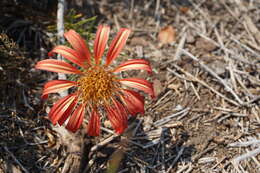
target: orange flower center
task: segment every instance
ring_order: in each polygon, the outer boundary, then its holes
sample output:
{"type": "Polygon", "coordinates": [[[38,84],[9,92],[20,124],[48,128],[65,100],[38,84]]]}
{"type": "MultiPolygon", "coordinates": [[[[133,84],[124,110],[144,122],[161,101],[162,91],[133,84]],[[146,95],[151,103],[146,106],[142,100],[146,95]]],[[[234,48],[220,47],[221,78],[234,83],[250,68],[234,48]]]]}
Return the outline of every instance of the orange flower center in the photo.
{"type": "Polygon", "coordinates": [[[110,99],[114,94],[119,85],[119,84],[116,80],[116,76],[111,73],[110,71],[106,71],[106,69],[102,66],[94,66],[84,71],[84,75],[78,79],[79,90],[81,94],[81,98],[83,102],[93,104],[101,104],[105,102],[108,102],[110,99]]]}

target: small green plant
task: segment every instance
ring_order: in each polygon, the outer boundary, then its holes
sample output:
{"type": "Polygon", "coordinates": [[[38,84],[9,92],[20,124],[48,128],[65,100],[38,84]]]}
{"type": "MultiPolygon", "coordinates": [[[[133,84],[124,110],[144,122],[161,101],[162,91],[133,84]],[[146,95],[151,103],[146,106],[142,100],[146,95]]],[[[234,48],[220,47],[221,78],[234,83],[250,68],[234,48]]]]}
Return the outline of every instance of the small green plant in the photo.
{"type": "MultiPolygon", "coordinates": [[[[82,13],[77,13],[75,9],[70,9],[72,10],[69,10],[67,15],[64,18],[65,24],[64,22],[65,32],[71,29],[75,30],[78,33],[86,39],[87,41],[92,39],[92,35],[91,34],[94,29],[95,25],[96,16],[89,18],[85,19],[82,13]]],[[[51,25],[47,27],[49,32],[56,32],[56,23],[55,25],[51,25]]]]}

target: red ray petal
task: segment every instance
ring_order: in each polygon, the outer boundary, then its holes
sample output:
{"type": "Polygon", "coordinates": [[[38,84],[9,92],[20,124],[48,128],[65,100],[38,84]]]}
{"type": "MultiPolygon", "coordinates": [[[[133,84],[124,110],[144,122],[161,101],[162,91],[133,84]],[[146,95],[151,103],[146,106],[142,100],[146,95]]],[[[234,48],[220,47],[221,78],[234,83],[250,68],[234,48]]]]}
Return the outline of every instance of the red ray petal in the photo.
{"type": "Polygon", "coordinates": [[[42,97],[44,99],[45,99],[49,96],[47,95],[51,93],[56,93],[70,88],[77,85],[77,83],[73,81],[63,80],[53,80],[48,82],[44,85],[44,87],[42,97]]]}
{"type": "Polygon", "coordinates": [[[153,98],[154,98],[154,94],[153,85],[149,82],[147,80],[136,78],[124,78],[126,79],[122,79],[118,80],[124,85],[141,90],[147,93],[153,98]]]}
{"type": "Polygon", "coordinates": [[[109,65],[118,55],[124,46],[126,42],[128,37],[129,37],[131,31],[130,30],[130,29],[125,28],[121,28],[120,31],[119,31],[114,39],[111,44],[107,54],[106,65],[109,65]]]}
{"type": "Polygon", "coordinates": [[[54,53],[56,53],[61,55],[65,58],[74,63],[80,66],[81,67],[86,67],[86,63],[88,63],[85,59],[85,63],[84,61],[84,58],[82,58],[82,55],[81,55],[76,51],[66,46],[58,45],[60,46],[56,46],[53,50],[49,52],[48,56],[53,56],[54,53]]]}
{"type": "Polygon", "coordinates": [[[95,60],[96,64],[99,64],[100,60],[103,55],[109,36],[110,28],[111,27],[107,26],[99,25],[96,35],[96,37],[94,43],[94,48],[95,60]]]}
{"type": "Polygon", "coordinates": [[[115,107],[115,111],[117,111],[118,115],[122,120],[122,125],[123,127],[127,127],[128,126],[127,122],[128,124],[128,114],[125,109],[123,105],[117,101],[115,100],[113,100],[115,107]]]}
{"type": "Polygon", "coordinates": [[[69,74],[82,74],[82,72],[77,69],[73,66],[65,62],[53,59],[48,59],[40,61],[36,64],[35,68],[38,69],[45,70],[53,72],[69,74]]]}
{"type": "Polygon", "coordinates": [[[138,93],[134,91],[125,89],[122,91],[124,95],[123,98],[123,100],[122,100],[125,104],[126,107],[131,115],[136,115],[138,113],[144,114],[144,97],[142,96],[138,93]]]}
{"type": "Polygon", "coordinates": [[[111,123],[112,126],[116,132],[116,133],[120,134],[124,132],[124,131],[127,127],[127,120],[125,120],[125,118],[120,114],[119,113],[114,107],[107,107],[106,110],[107,110],[107,114],[108,118],[111,123]]]}
{"type": "Polygon", "coordinates": [[[88,135],[91,136],[98,136],[100,133],[100,117],[97,111],[95,110],[93,110],[88,124],[87,131],[88,135]]]}
{"type": "Polygon", "coordinates": [[[69,120],[68,125],[67,123],[66,128],[74,133],[78,130],[83,121],[83,120],[85,113],[85,104],[80,104],[74,111],[69,120]]]}
{"type": "Polygon", "coordinates": [[[64,97],[56,102],[51,109],[48,115],[49,115],[49,119],[51,120],[54,125],[56,125],[56,124],[61,117],[62,117],[64,113],[65,114],[71,111],[72,107],[70,107],[71,103],[72,105],[73,103],[76,99],[77,98],[75,93],[69,95],[65,97],[64,97]]]}
{"type": "Polygon", "coordinates": [[[132,59],[134,60],[129,60],[123,63],[117,67],[115,68],[114,72],[119,72],[127,70],[131,70],[133,69],[137,70],[137,69],[149,71],[147,72],[151,73],[152,71],[152,70],[150,66],[148,61],[141,59],[132,59]]]}
{"type": "Polygon", "coordinates": [[[74,30],[70,30],[64,34],[64,36],[69,42],[74,49],[81,55],[82,59],[87,61],[90,65],[91,55],[91,53],[86,43],[82,37],[76,32],[74,30]]]}
{"type": "Polygon", "coordinates": [[[66,112],[62,115],[58,121],[59,126],[60,125],[63,125],[64,123],[68,118],[71,114],[73,110],[77,103],[77,100],[75,99],[68,108],[66,112]]]}

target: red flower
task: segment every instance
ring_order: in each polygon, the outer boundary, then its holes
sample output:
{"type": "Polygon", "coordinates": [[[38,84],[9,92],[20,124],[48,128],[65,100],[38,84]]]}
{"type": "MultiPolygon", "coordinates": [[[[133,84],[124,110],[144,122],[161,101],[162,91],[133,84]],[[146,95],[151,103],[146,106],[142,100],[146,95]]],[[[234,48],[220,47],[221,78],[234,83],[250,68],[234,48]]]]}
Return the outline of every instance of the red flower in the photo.
{"type": "Polygon", "coordinates": [[[67,40],[71,44],[72,48],[60,45],[55,47],[49,54],[50,57],[55,53],[61,55],[68,60],[82,68],[79,68],[66,62],[53,59],[42,60],[36,64],[36,68],[53,72],[69,74],[75,74],[78,76],[76,81],[60,80],[53,80],[46,83],[43,91],[42,98],[47,98],[48,94],[62,91],[74,87],[75,92],[59,100],[54,104],[49,113],[49,118],[54,125],[57,124],[62,125],[68,119],[66,128],[74,133],[80,126],[86,113],[90,116],[87,130],[89,135],[94,136],[99,135],[100,129],[100,121],[101,111],[105,112],[113,127],[117,133],[122,133],[127,126],[127,120],[128,114],[135,115],[138,113],[144,113],[144,98],[136,91],[125,89],[124,86],[142,90],[154,98],[154,91],[151,83],[143,79],[135,78],[128,78],[120,79],[116,74],[122,71],[136,69],[147,70],[150,74],[152,71],[150,65],[146,60],[140,59],[128,60],[115,68],[109,66],[118,55],[125,44],[130,33],[130,29],[122,28],[112,42],[106,56],[106,61],[102,64],[101,59],[104,53],[108,39],[110,30],[109,26],[99,26],[96,35],[94,43],[94,56],[90,51],[81,36],[73,30],[68,31],[64,35],[67,40]]]}

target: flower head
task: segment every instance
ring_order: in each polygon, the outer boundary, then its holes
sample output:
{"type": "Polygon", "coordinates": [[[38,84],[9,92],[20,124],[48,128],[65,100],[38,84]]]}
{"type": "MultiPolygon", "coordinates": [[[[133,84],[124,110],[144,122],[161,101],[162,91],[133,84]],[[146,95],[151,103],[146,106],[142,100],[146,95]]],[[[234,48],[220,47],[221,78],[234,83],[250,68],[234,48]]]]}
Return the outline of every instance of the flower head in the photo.
{"type": "Polygon", "coordinates": [[[50,57],[55,53],[61,55],[75,65],[63,61],[52,59],[48,59],[40,61],[36,64],[36,68],[53,72],[68,74],[73,74],[77,75],[76,81],[62,80],[53,80],[46,83],[43,90],[42,98],[47,98],[49,94],[59,92],[71,88],[75,88],[73,93],[60,99],[54,104],[49,113],[49,118],[54,125],[58,124],[61,125],[67,120],[66,128],[74,133],[82,124],[85,114],[89,116],[87,131],[89,135],[94,136],[99,135],[100,127],[101,115],[105,114],[110,121],[112,126],[117,133],[122,133],[127,126],[128,115],[135,115],[139,113],[144,113],[144,98],[138,92],[124,88],[131,87],[145,92],[154,98],[154,91],[151,83],[143,79],[137,78],[125,78],[121,79],[117,74],[122,71],[134,69],[147,70],[150,74],[152,71],[150,65],[146,60],[138,59],[127,60],[127,61],[114,68],[109,66],[118,55],[125,44],[130,33],[130,29],[122,28],[112,42],[108,50],[105,62],[100,61],[104,53],[108,39],[110,30],[108,26],[99,25],[94,43],[94,54],[91,53],[84,40],[74,30],[70,30],[64,34],[67,41],[71,44],[72,48],[60,45],[55,47],[49,54],[50,57]]]}

